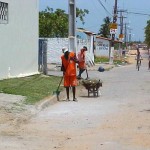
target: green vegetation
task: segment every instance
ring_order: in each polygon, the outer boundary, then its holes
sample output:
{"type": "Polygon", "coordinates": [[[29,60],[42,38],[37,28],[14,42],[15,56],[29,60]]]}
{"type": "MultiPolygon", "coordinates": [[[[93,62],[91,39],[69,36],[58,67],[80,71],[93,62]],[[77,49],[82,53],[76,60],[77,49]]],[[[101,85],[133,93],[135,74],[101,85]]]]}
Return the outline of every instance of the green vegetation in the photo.
{"type": "Polygon", "coordinates": [[[145,28],[145,42],[148,46],[149,48],[150,46],[150,20],[147,21],[147,26],[145,28]]]}
{"type": "Polygon", "coordinates": [[[44,98],[53,94],[53,91],[57,91],[56,90],[61,79],[60,79],[61,77],[50,76],[46,76],[39,74],[38,75],[28,76],[29,77],[16,78],[1,80],[0,83],[0,90],[1,94],[2,92],[4,93],[18,95],[26,96],[25,103],[32,104],[33,104],[39,101],[44,98]]]}
{"type": "MultiPolygon", "coordinates": [[[[64,11],[66,10],[58,9],[54,10],[53,8],[47,7],[44,11],[40,11],[39,14],[39,37],[46,37],[53,38],[55,37],[60,38],[68,37],[68,24],[69,26],[68,14],[64,11]]],[[[76,8],[76,16],[78,20],[82,22],[82,24],[86,23],[84,21],[85,16],[90,12],[86,9],[82,9],[76,8]]]]}
{"type": "MultiPolygon", "coordinates": [[[[105,56],[100,56],[102,57],[95,57],[95,63],[108,63],[109,62],[109,58],[105,56]]],[[[122,64],[123,60],[123,59],[114,58],[114,64],[122,64]]]]}
{"type": "Polygon", "coordinates": [[[95,57],[95,63],[105,63],[109,62],[109,58],[105,56],[100,56],[102,57],[95,57]]]}
{"type": "Polygon", "coordinates": [[[102,24],[100,29],[99,30],[98,36],[99,35],[106,38],[110,38],[110,28],[111,18],[107,16],[107,17],[103,19],[104,23],[105,24],[102,24]]]}
{"type": "Polygon", "coordinates": [[[123,60],[119,59],[114,59],[114,64],[122,64],[123,60]]]}

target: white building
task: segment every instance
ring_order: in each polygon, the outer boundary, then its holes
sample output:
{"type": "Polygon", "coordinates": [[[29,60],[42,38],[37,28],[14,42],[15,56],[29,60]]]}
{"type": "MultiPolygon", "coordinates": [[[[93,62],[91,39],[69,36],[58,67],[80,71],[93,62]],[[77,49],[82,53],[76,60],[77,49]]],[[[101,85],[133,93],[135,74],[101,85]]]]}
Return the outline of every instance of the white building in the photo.
{"type": "Polygon", "coordinates": [[[38,36],[39,38],[38,29],[38,17],[39,11],[38,0],[12,0],[14,1],[6,0],[0,0],[0,79],[3,79],[13,77],[18,77],[35,74],[38,73],[38,36]]]}
{"type": "Polygon", "coordinates": [[[95,52],[95,56],[104,56],[109,57],[110,42],[110,39],[98,36],[96,38],[95,48],[96,46],[95,52]]]}
{"type": "MultiPolygon", "coordinates": [[[[95,47],[95,53],[94,51],[95,56],[99,57],[102,56],[109,57],[110,53],[111,43],[111,39],[109,38],[105,38],[100,36],[96,36],[95,47]]],[[[113,53],[114,56],[114,53],[118,53],[118,55],[120,51],[118,50],[114,50],[113,53]]],[[[121,43],[121,41],[115,40],[114,43],[116,44],[117,43],[121,43]]]]}

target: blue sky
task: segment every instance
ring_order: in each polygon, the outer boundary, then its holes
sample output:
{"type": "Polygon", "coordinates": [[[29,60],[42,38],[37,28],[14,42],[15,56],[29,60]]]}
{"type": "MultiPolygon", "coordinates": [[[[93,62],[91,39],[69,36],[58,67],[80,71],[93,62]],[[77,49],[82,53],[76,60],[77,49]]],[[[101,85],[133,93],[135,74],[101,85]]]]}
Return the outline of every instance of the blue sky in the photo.
{"type": "MultiPolygon", "coordinates": [[[[98,33],[100,26],[103,22],[103,19],[107,16],[113,17],[109,14],[112,14],[115,1],[116,0],[76,0],[76,7],[83,9],[87,9],[89,10],[89,14],[85,16],[85,23],[83,26],[78,20],[77,27],[81,27],[93,32],[98,33]],[[101,1],[105,7],[109,12],[108,14],[100,4],[99,1],[101,1]]],[[[144,15],[137,15],[130,13],[124,13],[124,16],[128,18],[123,19],[125,23],[128,23],[128,28],[131,28],[131,36],[132,40],[139,40],[143,41],[144,39],[144,29],[146,25],[147,20],[150,20],[150,16],[144,15]]],[[[150,14],[150,0],[118,0],[118,9],[123,9],[129,11],[127,12],[141,13],[146,14],[150,14]]],[[[68,0],[40,0],[40,11],[45,9],[48,5],[51,8],[55,9],[59,8],[65,10],[67,14],[68,12],[68,0]]],[[[118,27],[118,34],[120,30],[118,27]]],[[[119,17],[117,23],[119,23],[119,17]]]]}

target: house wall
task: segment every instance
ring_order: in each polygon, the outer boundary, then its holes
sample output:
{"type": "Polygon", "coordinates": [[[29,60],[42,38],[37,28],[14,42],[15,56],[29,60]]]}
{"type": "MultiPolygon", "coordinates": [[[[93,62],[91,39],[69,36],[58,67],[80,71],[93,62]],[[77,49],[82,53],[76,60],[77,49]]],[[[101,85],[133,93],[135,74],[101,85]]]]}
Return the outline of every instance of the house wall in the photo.
{"type": "Polygon", "coordinates": [[[104,39],[96,38],[96,45],[95,56],[104,56],[109,57],[109,53],[110,43],[109,41],[104,39]]]}
{"type": "Polygon", "coordinates": [[[38,16],[39,11],[38,0],[14,0],[12,1],[8,0],[4,0],[2,1],[8,3],[8,23],[4,24],[0,23],[0,72],[0,79],[2,79],[12,77],[17,77],[29,75],[33,74],[38,73],[38,19],[39,21],[38,16]]]}

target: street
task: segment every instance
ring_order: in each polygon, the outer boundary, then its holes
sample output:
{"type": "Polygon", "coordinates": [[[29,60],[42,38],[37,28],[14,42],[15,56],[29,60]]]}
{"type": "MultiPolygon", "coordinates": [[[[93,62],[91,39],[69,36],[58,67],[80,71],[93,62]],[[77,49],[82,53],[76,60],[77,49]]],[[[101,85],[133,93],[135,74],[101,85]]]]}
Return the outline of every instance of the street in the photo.
{"type": "Polygon", "coordinates": [[[33,117],[27,122],[21,124],[21,126],[15,128],[8,133],[0,136],[1,143],[0,148],[2,150],[150,150],[150,96],[149,92],[150,88],[150,72],[147,65],[147,58],[143,59],[140,71],[136,71],[135,63],[133,64],[114,68],[109,71],[102,72],[94,71],[89,71],[89,77],[101,79],[103,81],[103,85],[100,89],[102,94],[98,97],[87,97],[87,90],[83,88],[79,92],[77,87],[78,97],[78,102],[71,101],[67,102],[62,100],[59,102],[46,108],[33,117]]]}

